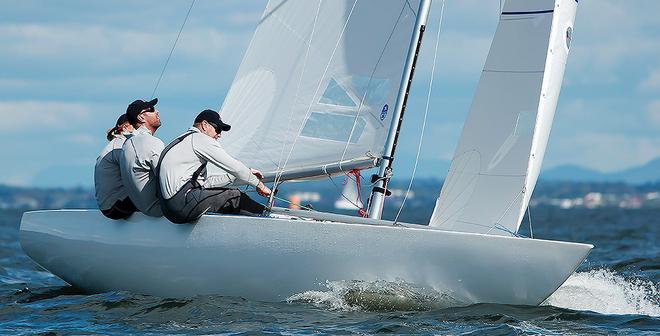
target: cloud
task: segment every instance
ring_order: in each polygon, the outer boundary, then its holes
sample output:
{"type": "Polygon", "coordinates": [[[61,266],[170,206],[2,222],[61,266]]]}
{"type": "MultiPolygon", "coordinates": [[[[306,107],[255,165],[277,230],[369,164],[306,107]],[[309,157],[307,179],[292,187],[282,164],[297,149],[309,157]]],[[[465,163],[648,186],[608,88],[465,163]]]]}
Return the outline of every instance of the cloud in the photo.
{"type": "Polygon", "coordinates": [[[87,146],[95,146],[99,144],[100,142],[100,137],[85,133],[80,133],[78,134],[72,134],[65,137],[65,139],[69,142],[76,144],[87,146]]]}
{"type": "Polygon", "coordinates": [[[660,127],[660,100],[654,100],[647,105],[647,115],[650,122],[660,127]]]}
{"type": "Polygon", "coordinates": [[[10,173],[3,173],[0,177],[0,184],[23,187],[33,185],[33,177],[35,173],[31,171],[29,172],[24,169],[19,169],[11,171],[10,173]]]}
{"type": "Polygon", "coordinates": [[[238,12],[229,13],[226,18],[229,23],[236,25],[251,25],[256,27],[256,24],[260,19],[263,11],[236,11],[238,12]]]}
{"type": "Polygon", "coordinates": [[[587,132],[578,132],[572,136],[556,137],[551,137],[549,145],[550,154],[558,153],[562,155],[548,155],[547,167],[565,164],[575,164],[603,171],[616,171],[643,164],[660,156],[660,137],[651,137],[633,136],[626,134],[614,134],[587,132]]]}
{"type": "MultiPolygon", "coordinates": [[[[0,25],[0,42],[3,46],[3,58],[48,59],[49,63],[56,62],[96,68],[110,67],[117,68],[134,67],[136,63],[153,62],[154,58],[164,63],[176,36],[176,31],[157,31],[153,32],[93,25],[67,24],[31,24],[8,24],[0,25]]],[[[175,56],[207,61],[216,59],[226,53],[234,50],[237,45],[248,44],[250,34],[244,33],[225,33],[219,30],[205,27],[184,30],[175,51],[175,56]]]]}
{"type": "Polygon", "coordinates": [[[574,46],[572,54],[569,58],[569,65],[574,73],[579,74],[578,80],[584,83],[617,83],[625,80],[629,75],[629,69],[639,63],[657,62],[660,57],[660,44],[656,43],[660,29],[660,23],[657,19],[657,13],[660,9],[660,2],[647,0],[639,0],[633,6],[630,2],[610,1],[589,1],[581,2],[578,8],[575,25],[574,46]]]}
{"type": "Polygon", "coordinates": [[[647,91],[660,90],[660,69],[655,69],[657,70],[652,71],[649,73],[647,78],[640,83],[638,87],[640,90],[647,91]]]}
{"type": "Polygon", "coordinates": [[[70,128],[72,124],[81,123],[88,119],[91,114],[92,106],[84,103],[73,103],[53,101],[0,101],[0,119],[4,121],[0,125],[0,130],[4,132],[17,133],[33,128],[41,128],[58,129],[62,130],[70,128]]]}
{"type": "Polygon", "coordinates": [[[28,82],[27,80],[17,79],[6,79],[0,78],[0,88],[5,89],[23,89],[27,87],[28,86],[28,82]]]}

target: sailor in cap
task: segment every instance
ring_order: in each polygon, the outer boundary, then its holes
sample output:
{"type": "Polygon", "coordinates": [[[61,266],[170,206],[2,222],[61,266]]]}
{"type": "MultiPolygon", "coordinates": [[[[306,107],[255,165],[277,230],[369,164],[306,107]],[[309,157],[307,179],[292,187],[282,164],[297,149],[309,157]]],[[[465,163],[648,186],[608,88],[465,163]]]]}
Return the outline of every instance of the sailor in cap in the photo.
{"type": "Polygon", "coordinates": [[[218,140],[222,132],[230,131],[231,126],[222,122],[219,114],[212,110],[204,110],[195,118],[193,126],[167,146],[162,153],[158,167],[163,211],[164,215],[174,223],[188,223],[196,220],[208,211],[219,213],[261,215],[264,211],[264,206],[253,200],[244,193],[229,185],[245,184],[256,187],[258,193],[263,196],[269,196],[272,191],[259,180],[264,177],[258,170],[249,168],[225,152],[218,140]],[[207,162],[217,166],[227,173],[216,175],[208,175],[206,171],[207,162]]]}
{"type": "Polygon", "coordinates": [[[109,142],[102,150],[96,161],[94,173],[95,195],[99,208],[106,217],[113,219],[124,219],[128,217],[137,210],[128,196],[128,193],[121,179],[120,166],[120,158],[122,154],[122,146],[133,130],[133,126],[129,123],[126,114],[122,114],[118,119],[114,127],[107,131],[107,138],[109,142]]]}
{"type": "Polygon", "coordinates": [[[161,125],[158,110],[154,107],[159,102],[157,98],[150,101],[136,100],[129,105],[126,113],[128,121],[132,124],[135,129],[132,136],[124,142],[120,163],[122,180],[127,189],[129,197],[138,209],[148,216],[161,217],[162,213],[157,194],[158,190],[158,182],[155,169],[164,146],[163,142],[153,135],[161,125]]]}

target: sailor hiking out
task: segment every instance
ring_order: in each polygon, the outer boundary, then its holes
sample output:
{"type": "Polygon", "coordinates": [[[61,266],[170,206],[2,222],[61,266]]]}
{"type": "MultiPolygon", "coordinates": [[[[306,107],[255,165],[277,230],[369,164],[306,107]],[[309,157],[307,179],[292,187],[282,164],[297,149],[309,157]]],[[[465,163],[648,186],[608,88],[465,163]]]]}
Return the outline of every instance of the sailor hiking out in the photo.
{"type": "Polygon", "coordinates": [[[95,195],[99,208],[106,217],[113,219],[125,219],[138,210],[129,198],[127,190],[122,181],[120,170],[120,159],[122,155],[122,146],[133,130],[133,126],[129,123],[126,114],[122,114],[118,119],[115,126],[107,131],[107,138],[109,142],[102,150],[96,161],[94,173],[95,195]]]}
{"type": "Polygon", "coordinates": [[[230,185],[246,184],[256,187],[258,193],[263,196],[269,196],[272,191],[259,180],[264,176],[258,170],[249,168],[225,152],[218,141],[221,132],[230,130],[231,126],[223,123],[218,113],[212,110],[204,110],[195,118],[193,126],[186,132],[177,138],[163,150],[158,167],[163,213],[173,223],[187,223],[197,220],[207,211],[220,213],[235,214],[262,215],[265,207],[230,185]],[[227,173],[208,176],[206,166],[209,162],[227,173]]]}
{"type": "Polygon", "coordinates": [[[157,98],[150,101],[136,100],[129,105],[126,113],[128,121],[132,124],[135,129],[133,136],[126,140],[122,148],[123,152],[120,162],[122,180],[128,192],[129,197],[140,211],[149,216],[156,217],[162,217],[162,212],[157,194],[158,190],[158,182],[155,169],[165,144],[153,135],[161,125],[158,110],[154,107],[158,101],[157,98]]]}

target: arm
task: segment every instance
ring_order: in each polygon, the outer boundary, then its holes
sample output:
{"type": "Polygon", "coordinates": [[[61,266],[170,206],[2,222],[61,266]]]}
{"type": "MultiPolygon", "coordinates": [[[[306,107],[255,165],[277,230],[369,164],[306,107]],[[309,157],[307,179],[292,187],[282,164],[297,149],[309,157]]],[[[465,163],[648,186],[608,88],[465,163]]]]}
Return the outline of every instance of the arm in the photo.
{"type": "Polygon", "coordinates": [[[192,139],[193,148],[196,154],[202,157],[208,161],[232,175],[238,180],[242,182],[257,187],[260,183],[259,179],[254,175],[250,169],[246,167],[243,163],[233,158],[222,148],[218,142],[203,134],[200,133],[191,135],[192,139]]]}

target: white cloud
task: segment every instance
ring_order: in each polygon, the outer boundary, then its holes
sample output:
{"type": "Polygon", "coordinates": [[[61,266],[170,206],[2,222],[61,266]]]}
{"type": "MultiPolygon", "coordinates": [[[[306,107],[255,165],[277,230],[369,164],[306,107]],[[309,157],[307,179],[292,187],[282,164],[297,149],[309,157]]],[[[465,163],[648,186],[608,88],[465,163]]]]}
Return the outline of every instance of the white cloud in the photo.
{"type": "MultiPolygon", "coordinates": [[[[90,26],[75,24],[0,24],[0,42],[3,46],[3,57],[36,58],[42,60],[46,59],[50,62],[61,62],[72,63],[83,61],[80,65],[89,64],[95,67],[116,66],[129,66],[133,63],[157,60],[164,62],[173,44],[176,31],[142,31],[114,27],[90,26]]],[[[241,33],[225,33],[215,29],[203,27],[184,30],[175,51],[175,56],[208,60],[217,58],[229,51],[242,42],[247,45],[250,35],[241,33]]]]}
{"type": "Polygon", "coordinates": [[[76,144],[87,146],[95,146],[99,144],[100,142],[99,143],[100,137],[85,133],[79,133],[77,134],[72,134],[65,137],[65,139],[69,142],[76,144]]]}
{"type": "Polygon", "coordinates": [[[0,184],[23,187],[31,185],[33,181],[33,177],[34,173],[33,171],[28,172],[24,169],[20,169],[16,170],[13,170],[10,174],[4,173],[0,176],[0,184]]]}
{"type": "MultiPolygon", "coordinates": [[[[659,127],[660,127],[660,100],[656,100],[651,102],[647,105],[647,114],[649,121],[659,127]]],[[[660,129],[659,132],[660,134],[660,129]]]]}
{"type": "Polygon", "coordinates": [[[547,158],[545,168],[563,164],[575,164],[603,171],[617,171],[643,164],[660,156],[660,135],[653,137],[632,136],[623,134],[614,134],[583,132],[578,132],[572,136],[556,137],[551,137],[549,145],[552,149],[547,158]]]}
{"type": "Polygon", "coordinates": [[[660,58],[660,46],[657,42],[660,29],[660,22],[657,18],[657,13],[660,9],[660,1],[640,0],[633,3],[620,1],[590,1],[580,2],[575,23],[575,38],[572,54],[569,58],[569,65],[574,72],[580,74],[579,81],[586,83],[620,82],[634,63],[657,63],[660,58]]]}
{"type": "Polygon", "coordinates": [[[22,89],[27,87],[28,86],[28,82],[27,80],[19,79],[6,79],[0,78],[0,88],[5,89],[22,89]]]}
{"type": "Polygon", "coordinates": [[[263,11],[239,11],[228,14],[226,19],[229,22],[236,25],[252,25],[256,27],[257,22],[260,20],[263,11]]]}
{"type": "Polygon", "coordinates": [[[639,88],[640,89],[645,91],[660,90],[660,68],[649,73],[647,78],[640,83],[639,88]]]}
{"type": "Polygon", "coordinates": [[[71,128],[72,125],[81,123],[88,119],[92,110],[92,106],[84,103],[73,103],[53,101],[0,101],[0,117],[3,121],[0,125],[0,130],[7,132],[14,132],[18,133],[29,129],[38,128],[60,129],[61,130],[71,128]]]}

